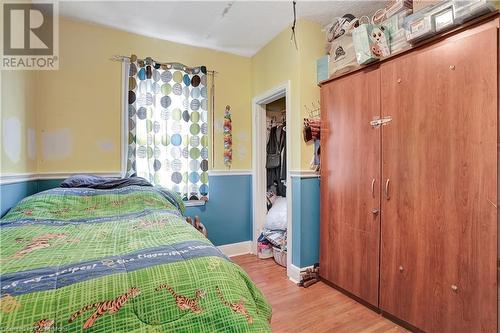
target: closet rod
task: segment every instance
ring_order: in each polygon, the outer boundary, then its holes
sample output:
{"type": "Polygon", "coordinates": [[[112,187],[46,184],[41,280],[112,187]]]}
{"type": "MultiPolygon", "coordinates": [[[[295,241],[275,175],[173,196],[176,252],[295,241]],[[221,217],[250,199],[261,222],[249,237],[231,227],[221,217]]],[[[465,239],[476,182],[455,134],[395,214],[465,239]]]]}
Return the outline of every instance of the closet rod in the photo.
{"type": "MultiPolygon", "coordinates": [[[[170,65],[179,64],[185,68],[183,69],[192,69],[195,67],[192,67],[185,65],[181,63],[175,62],[163,62],[152,59],[155,63],[157,63],[161,65],[170,65]]],[[[117,55],[113,55],[110,59],[111,61],[115,61],[122,62],[126,60],[130,61],[130,56],[117,55]]],[[[213,75],[219,73],[213,70],[207,70],[207,73],[213,75]]],[[[143,60],[144,62],[144,59],[139,59],[138,57],[138,60],[143,60]]]]}

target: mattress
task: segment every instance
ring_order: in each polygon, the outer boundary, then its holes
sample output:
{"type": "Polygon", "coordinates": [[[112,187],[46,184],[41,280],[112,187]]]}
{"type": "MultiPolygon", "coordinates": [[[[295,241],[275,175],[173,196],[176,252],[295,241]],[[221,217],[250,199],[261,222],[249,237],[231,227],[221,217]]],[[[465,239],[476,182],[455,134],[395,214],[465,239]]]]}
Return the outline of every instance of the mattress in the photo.
{"type": "Polygon", "coordinates": [[[178,207],[183,207],[164,192],[152,187],[130,186],[111,190],[76,188],[50,190],[25,198],[0,221],[0,331],[41,332],[45,331],[78,332],[270,332],[271,308],[260,291],[241,268],[232,262],[206,238],[185,221],[178,207]]]}

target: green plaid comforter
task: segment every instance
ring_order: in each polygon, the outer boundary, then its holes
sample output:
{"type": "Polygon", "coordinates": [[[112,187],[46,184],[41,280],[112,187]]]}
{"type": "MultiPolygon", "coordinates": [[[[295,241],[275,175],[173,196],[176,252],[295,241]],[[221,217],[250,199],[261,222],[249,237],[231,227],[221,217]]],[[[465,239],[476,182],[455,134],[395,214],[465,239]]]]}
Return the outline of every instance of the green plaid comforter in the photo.
{"type": "Polygon", "coordinates": [[[150,187],[131,186],[113,190],[75,189],[53,189],[25,198],[0,221],[0,327],[2,332],[264,332],[270,332],[269,322],[271,309],[261,293],[241,268],[229,260],[200,233],[185,222],[181,214],[182,204],[169,193],[150,187]]]}

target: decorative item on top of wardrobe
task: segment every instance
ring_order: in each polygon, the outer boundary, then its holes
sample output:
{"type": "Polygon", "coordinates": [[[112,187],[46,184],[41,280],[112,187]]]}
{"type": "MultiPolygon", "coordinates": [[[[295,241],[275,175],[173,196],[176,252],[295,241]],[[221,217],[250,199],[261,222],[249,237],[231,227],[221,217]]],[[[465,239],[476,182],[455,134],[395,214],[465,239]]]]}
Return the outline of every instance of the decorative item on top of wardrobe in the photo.
{"type": "Polygon", "coordinates": [[[480,16],[496,11],[495,1],[487,0],[462,1],[455,0],[387,0],[385,6],[377,10],[371,15],[356,18],[350,14],[333,18],[332,22],[323,29],[326,33],[326,55],[317,60],[317,81],[320,82],[352,71],[364,65],[387,58],[407,50],[429,38],[480,16]]]}
{"type": "Polygon", "coordinates": [[[356,65],[356,61],[354,48],[351,35],[353,29],[360,24],[360,19],[356,18],[351,14],[345,14],[344,16],[335,18],[330,25],[326,26],[324,30],[326,33],[326,43],[325,47],[327,56],[326,57],[326,73],[324,79],[328,78],[330,72],[336,72],[345,68],[354,68],[356,65]]]}
{"type": "Polygon", "coordinates": [[[231,112],[231,108],[228,104],[225,109],[224,116],[224,123],[223,127],[224,135],[224,163],[226,167],[230,169],[231,168],[232,160],[232,125],[231,112]]]}
{"type": "Polygon", "coordinates": [[[328,42],[329,43],[333,42],[333,40],[337,39],[345,34],[350,34],[355,27],[359,26],[359,19],[354,16],[355,15],[350,14],[346,14],[341,17],[335,17],[332,22],[322,30],[326,32],[327,48],[326,47],[327,54],[330,49],[328,42]]]}

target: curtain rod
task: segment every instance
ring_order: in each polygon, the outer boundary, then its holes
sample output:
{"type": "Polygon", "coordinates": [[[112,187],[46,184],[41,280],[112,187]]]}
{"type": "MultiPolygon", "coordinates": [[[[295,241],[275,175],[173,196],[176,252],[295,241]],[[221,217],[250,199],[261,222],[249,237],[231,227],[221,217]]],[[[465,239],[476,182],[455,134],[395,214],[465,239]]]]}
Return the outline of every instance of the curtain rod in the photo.
{"type": "MultiPolygon", "coordinates": [[[[126,59],[129,60],[131,59],[130,56],[117,55],[113,55],[110,59],[112,61],[117,61],[122,62],[126,59]]],[[[188,66],[181,63],[173,62],[163,62],[157,61],[153,59],[154,62],[159,64],[162,65],[169,65],[178,64],[182,65],[186,69],[192,69],[193,67],[188,66]]],[[[207,73],[210,74],[216,74],[219,73],[213,70],[207,70],[207,73]]],[[[138,57],[138,60],[143,60],[144,62],[144,59],[139,59],[138,57]]]]}

